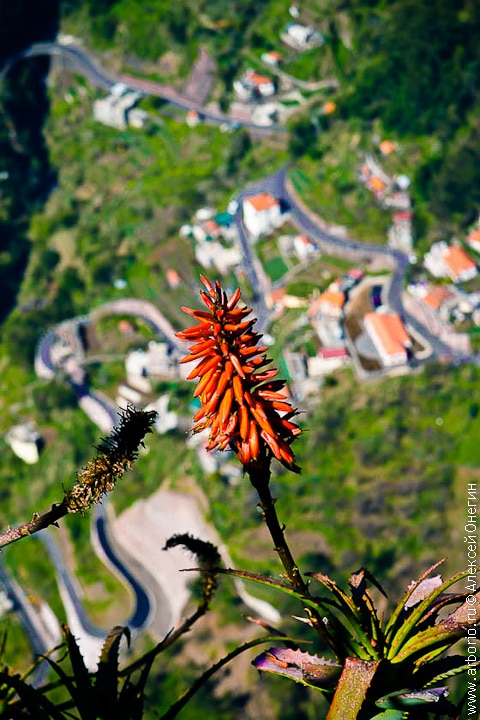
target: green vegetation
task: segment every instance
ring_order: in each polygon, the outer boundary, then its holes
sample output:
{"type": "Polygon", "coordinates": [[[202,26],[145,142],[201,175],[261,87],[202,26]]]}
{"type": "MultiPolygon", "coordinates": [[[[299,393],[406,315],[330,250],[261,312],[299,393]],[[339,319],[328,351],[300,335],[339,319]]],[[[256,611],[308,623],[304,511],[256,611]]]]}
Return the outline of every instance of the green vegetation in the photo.
{"type": "MultiPolygon", "coordinates": [[[[63,0],[61,30],[78,35],[108,63],[139,76],[159,78],[181,89],[203,44],[219,65],[213,96],[225,108],[231,98],[232,82],[249,64],[261,70],[260,53],[274,48],[288,56],[282,69],[308,82],[335,75],[340,81],[338,92],[313,95],[306,109],[291,119],[288,136],[260,139],[241,129],[226,135],[210,124],[188,129],[182,116],[154,99],[141,100],[154,117],[146,131],[115,131],[92,121],[92,101],[101,95],[73,72],[53,72],[46,92],[43,80],[46,62],[32,59],[13,68],[3,82],[0,121],[0,153],[7,178],[0,181],[0,231],[6,240],[0,251],[0,283],[5,299],[0,310],[0,435],[15,422],[35,419],[47,444],[36,467],[25,466],[0,438],[0,522],[6,527],[57,500],[60,485],[68,486],[100,434],[77,407],[74,393],[60,380],[50,384],[35,378],[32,365],[35,346],[43,332],[58,321],[84,313],[110,299],[132,296],[155,302],[177,328],[186,323],[179,306],[197,304],[198,271],[190,241],[179,238],[178,230],[202,204],[224,209],[234,192],[291,161],[290,178],[304,202],[329,224],[345,226],[354,240],[384,243],[391,218],[357,180],[362,152],[378,152],[378,141],[386,137],[397,141],[399,150],[381,161],[389,175],[404,173],[411,177],[418,251],[426,250],[432,240],[463,232],[480,206],[478,91],[473,81],[480,62],[475,30],[480,22],[476,3],[435,0],[420,7],[410,1],[325,0],[302,10],[302,21],[311,22],[327,37],[327,45],[300,56],[285,52],[278,34],[289,19],[287,0],[155,3],[139,6],[138,0],[63,0]],[[171,291],[164,275],[169,267],[179,271],[182,285],[171,291]],[[337,111],[326,117],[321,107],[326,98],[335,100],[337,111]],[[128,283],[124,290],[115,289],[112,282],[121,278],[128,283]]],[[[329,568],[337,578],[362,563],[397,593],[412,578],[412,566],[423,568],[449,547],[449,571],[457,570],[464,558],[451,541],[464,508],[461,482],[479,467],[477,390],[478,368],[430,366],[421,375],[360,387],[347,372],[336,375],[321,390],[320,403],[302,421],[306,429],[297,446],[304,470],[298,479],[279,473],[273,482],[284,502],[287,529],[302,528],[289,539],[311,570],[329,568]]],[[[163,480],[179,485],[193,472],[211,501],[211,517],[240,567],[270,573],[275,561],[245,485],[227,488],[219,478],[205,478],[180,434],[149,438],[148,451],[118,489],[114,501],[117,513],[156,490],[163,480]]],[[[96,622],[121,621],[125,591],[88,551],[88,522],[67,520],[81,585],[92,588],[94,576],[103,587],[89,596],[88,608],[96,622]]],[[[15,567],[19,580],[62,612],[46,560],[37,561],[38,549],[33,541],[31,550],[5,553],[6,566],[15,567]]],[[[350,266],[345,260],[323,256],[289,279],[288,291],[304,298],[350,266]]],[[[26,29],[22,45],[56,35],[56,2],[36,2],[42,22],[26,29]]],[[[93,385],[113,394],[124,372],[119,359],[87,368],[93,385]]],[[[276,281],[289,269],[270,239],[259,249],[268,275],[276,281]]],[[[277,341],[271,352],[280,363],[281,348],[303,312],[294,310],[271,330],[277,341]]],[[[101,321],[97,332],[114,355],[130,343],[119,336],[115,321],[101,321]]],[[[177,676],[161,671],[151,686],[152,707],[161,691],[184,686],[177,676]]],[[[228,693],[212,711],[206,694],[184,717],[198,717],[204,702],[211,718],[223,718],[230,701],[228,693]]],[[[1,55],[17,52],[4,12],[0,9],[1,55]]],[[[25,654],[26,639],[14,622],[9,637],[15,663],[25,654]]],[[[296,720],[312,716],[294,687],[296,720]]],[[[274,717],[286,720],[293,712],[278,699],[274,717]]],[[[178,655],[178,668],[192,680],[197,668],[185,670],[185,656],[178,655]]],[[[185,412],[187,389],[180,385],[178,406],[185,412]]],[[[7,12],[26,12],[34,6],[26,0],[7,12]]],[[[151,336],[138,327],[134,344],[151,336]]],[[[230,621],[238,620],[240,608],[234,607],[230,621]]]]}

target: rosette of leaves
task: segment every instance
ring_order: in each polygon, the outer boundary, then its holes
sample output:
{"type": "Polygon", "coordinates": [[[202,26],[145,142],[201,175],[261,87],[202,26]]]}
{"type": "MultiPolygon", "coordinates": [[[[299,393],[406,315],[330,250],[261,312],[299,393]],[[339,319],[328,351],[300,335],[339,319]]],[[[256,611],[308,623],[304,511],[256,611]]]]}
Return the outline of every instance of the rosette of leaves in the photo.
{"type": "Polygon", "coordinates": [[[334,661],[287,647],[271,647],[252,662],[259,671],[277,674],[323,692],[331,704],[326,720],[418,720],[441,716],[458,717],[458,709],[448,699],[447,680],[468,670],[464,655],[443,655],[455,645],[476,622],[464,593],[449,592],[450,588],[469,573],[462,572],[444,581],[440,575],[431,576],[443,560],[428,569],[421,577],[410,585],[386,622],[380,619],[368,585],[372,585],[385,594],[373,577],[364,568],[350,576],[348,594],[327,576],[320,573],[309,573],[327,593],[315,595],[312,587],[305,593],[285,583],[246,572],[228,570],[224,572],[274,588],[300,600],[303,605],[322,617],[329,644],[336,656],[334,661]]]}

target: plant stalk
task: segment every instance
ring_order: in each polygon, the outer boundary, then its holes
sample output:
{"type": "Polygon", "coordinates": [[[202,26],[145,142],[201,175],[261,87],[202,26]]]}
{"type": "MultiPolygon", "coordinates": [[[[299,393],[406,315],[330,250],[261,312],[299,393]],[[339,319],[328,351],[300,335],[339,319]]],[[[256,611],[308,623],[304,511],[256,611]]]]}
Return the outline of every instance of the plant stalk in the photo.
{"type": "Polygon", "coordinates": [[[20,525],[14,528],[10,528],[2,533],[0,533],[0,549],[23,538],[33,534],[50,526],[57,525],[58,521],[70,512],[66,504],[63,500],[60,504],[55,504],[47,511],[39,515],[35,514],[31,520],[20,525]]]}
{"type": "Polygon", "coordinates": [[[278,555],[289,579],[294,588],[304,593],[308,593],[308,588],[303,579],[285,538],[284,530],[280,524],[276,511],[275,504],[276,500],[272,497],[269,484],[270,475],[270,471],[263,466],[249,470],[249,474],[251,482],[258,494],[263,517],[274,543],[274,548],[278,555]]]}
{"type": "MultiPolygon", "coordinates": [[[[282,563],[290,582],[295,589],[306,595],[310,595],[308,587],[302,577],[297,564],[292,554],[285,538],[284,529],[280,524],[275,506],[276,499],[272,497],[269,484],[270,476],[269,466],[266,462],[261,464],[251,465],[248,469],[250,480],[257,492],[260,500],[259,506],[268,529],[274,543],[274,548],[282,563]]],[[[313,628],[316,632],[332,649],[336,653],[334,644],[330,638],[320,613],[309,607],[304,607],[313,628]]]]}

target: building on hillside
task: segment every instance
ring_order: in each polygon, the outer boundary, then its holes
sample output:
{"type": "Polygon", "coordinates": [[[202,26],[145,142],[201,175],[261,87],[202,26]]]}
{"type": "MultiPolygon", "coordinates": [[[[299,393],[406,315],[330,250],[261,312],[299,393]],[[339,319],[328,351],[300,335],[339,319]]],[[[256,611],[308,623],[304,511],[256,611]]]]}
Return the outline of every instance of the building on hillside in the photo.
{"type": "Polygon", "coordinates": [[[269,77],[256,72],[248,68],[240,79],[234,81],[233,86],[234,91],[239,100],[250,100],[261,99],[274,96],[276,92],[276,85],[273,79],[269,77]]]}
{"type": "Polygon", "coordinates": [[[398,148],[396,143],[387,139],[385,139],[380,142],[378,146],[380,151],[383,156],[387,156],[395,152],[398,148]]]}
{"type": "Polygon", "coordinates": [[[240,247],[236,246],[228,247],[224,247],[220,242],[214,241],[198,242],[195,247],[195,256],[198,262],[203,268],[208,269],[215,268],[221,275],[225,274],[233,267],[239,266],[242,262],[243,256],[240,247]]]}
{"type": "Polygon", "coordinates": [[[5,435],[5,440],[10,446],[15,455],[28,464],[34,464],[38,462],[40,452],[42,445],[42,439],[32,422],[27,422],[22,424],[11,427],[5,435]]]}
{"type": "Polygon", "coordinates": [[[147,113],[134,107],[141,96],[139,93],[131,91],[123,84],[118,83],[111,88],[110,94],[103,98],[95,100],[93,104],[93,111],[94,119],[101,123],[120,130],[125,130],[128,125],[138,128],[143,127],[147,118],[147,113]]]}
{"type": "Polygon", "coordinates": [[[422,294],[421,298],[424,303],[433,310],[438,312],[446,301],[452,298],[455,294],[450,289],[444,286],[434,286],[432,285],[425,289],[425,294],[422,294]]]}
{"type": "Polygon", "coordinates": [[[166,280],[168,285],[171,289],[175,289],[182,283],[182,279],[176,269],[172,268],[168,268],[165,273],[166,280]]]}
{"type": "Polygon", "coordinates": [[[313,28],[296,22],[287,24],[280,36],[283,42],[288,46],[296,50],[305,50],[322,45],[325,41],[322,35],[313,28]]]}
{"type": "Polygon", "coordinates": [[[472,279],[476,276],[478,271],[475,263],[472,259],[462,247],[458,245],[451,245],[444,253],[443,258],[447,273],[454,283],[462,282],[466,282],[472,279]]]}
{"type": "Polygon", "coordinates": [[[265,297],[267,307],[275,311],[280,312],[287,308],[297,309],[306,307],[309,303],[306,299],[293,295],[287,293],[285,287],[281,287],[277,288],[273,288],[265,297]]]}
{"type": "Polygon", "coordinates": [[[146,349],[138,349],[128,352],[125,358],[125,365],[127,377],[127,382],[131,385],[135,386],[135,378],[166,377],[178,377],[179,370],[178,363],[178,353],[170,348],[167,343],[150,341],[146,349]]]}
{"type": "Polygon", "coordinates": [[[267,192],[263,192],[244,199],[242,205],[244,222],[247,229],[251,236],[256,239],[262,235],[266,235],[283,223],[285,215],[282,211],[281,204],[274,196],[267,192]]]}
{"type": "Polygon", "coordinates": [[[265,127],[270,127],[281,122],[286,116],[285,106],[277,102],[270,102],[258,104],[253,108],[251,115],[252,122],[257,125],[265,127]]]}
{"type": "Polygon", "coordinates": [[[469,232],[467,238],[467,242],[469,245],[475,252],[480,253],[480,227],[469,232]]]}
{"type": "Polygon", "coordinates": [[[282,62],[283,58],[282,54],[276,51],[270,51],[262,54],[261,57],[262,62],[269,65],[276,67],[282,62]]]}
{"type": "Polygon", "coordinates": [[[406,364],[408,360],[408,350],[412,347],[412,342],[407,332],[399,315],[395,313],[380,313],[370,312],[365,315],[364,320],[365,328],[379,354],[382,363],[384,367],[388,367],[402,365],[406,364]]]}
{"type": "Polygon", "coordinates": [[[327,348],[323,347],[318,350],[317,356],[307,358],[307,364],[308,376],[312,378],[319,377],[330,373],[344,366],[350,359],[347,349],[344,347],[337,347],[327,348]]]}
{"type": "Polygon", "coordinates": [[[163,394],[145,408],[146,411],[154,411],[157,413],[154,425],[155,429],[158,434],[164,434],[178,427],[178,413],[168,409],[170,401],[170,394],[163,394]]]}
{"type": "Polygon", "coordinates": [[[305,235],[299,234],[294,237],[293,242],[294,249],[297,256],[300,261],[306,261],[311,257],[319,252],[318,246],[313,242],[305,235]]]}
{"type": "Polygon", "coordinates": [[[308,316],[313,320],[319,319],[323,316],[339,319],[343,316],[343,310],[346,300],[346,294],[330,287],[318,296],[311,304],[307,312],[308,316]]]}
{"type": "Polygon", "coordinates": [[[411,251],[413,247],[412,222],[412,213],[409,209],[404,211],[399,211],[394,213],[392,226],[388,229],[388,242],[389,246],[407,253],[411,251]]]}
{"type": "Polygon", "coordinates": [[[448,277],[455,283],[466,282],[476,276],[478,271],[475,263],[465,250],[459,245],[448,246],[444,241],[432,245],[428,253],[425,254],[424,261],[424,265],[434,277],[448,277]]]}

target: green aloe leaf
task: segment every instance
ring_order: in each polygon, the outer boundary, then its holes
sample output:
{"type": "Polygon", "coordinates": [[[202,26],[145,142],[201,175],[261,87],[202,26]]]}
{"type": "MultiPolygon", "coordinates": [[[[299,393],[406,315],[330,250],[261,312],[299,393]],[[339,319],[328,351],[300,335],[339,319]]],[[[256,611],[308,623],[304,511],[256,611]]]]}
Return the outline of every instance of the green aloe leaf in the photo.
{"type": "Polygon", "coordinates": [[[430,705],[438,702],[448,695],[448,690],[444,687],[439,688],[426,689],[418,691],[403,690],[392,693],[377,700],[375,704],[379,707],[386,709],[407,709],[411,707],[416,707],[424,705],[430,705]]]}
{"type": "MultiPolygon", "coordinates": [[[[96,720],[93,706],[91,690],[89,693],[80,693],[74,681],[74,677],[67,674],[59,664],[46,656],[46,660],[56,673],[60,679],[62,685],[68,692],[74,704],[77,708],[80,714],[81,720],[96,720]]],[[[74,643],[76,644],[74,638],[72,638],[74,643]]]]}
{"type": "Polygon", "coordinates": [[[384,639],[381,623],[378,617],[374,601],[368,589],[366,582],[368,580],[386,597],[384,591],[369,572],[363,568],[350,576],[349,583],[351,589],[353,601],[360,612],[362,625],[368,636],[373,647],[382,651],[384,639]]]}
{"type": "Polygon", "coordinates": [[[428,687],[443,683],[449,678],[463,673],[467,671],[469,666],[465,665],[465,657],[460,655],[452,655],[432,661],[426,664],[422,664],[413,676],[415,687],[428,687]]]}
{"type": "MultiPolygon", "coordinates": [[[[23,681],[19,675],[10,675],[8,672],[0,671],[0,682],[15,690],[24,708],[28,711],[29,715],[37,720],[64,720],[64,715],[50,700],[43,695],[42,691],[31,686],[23,681]]],[[[17,714],[17,717],[22,716],[17,714]]]]}
{"type": "Polygon", "coordinates": [[[428,663],[447,649],[465,634],[464,630],[460,625],[453,628],[445,628],[443,624],[439,624],[419,632],[403,645],[391,660],[392,664],[400,663],[408,660],[419,664],[428,663]]]}
{"type": "Polygon", "coordinates": [[[375,623],[366,610],[366,604],[360,607],[355,604],[354,600],[347,595],[335,582],[327,576],[321,573],[309,573],[309,575],[318,581],[328,590],[332,593],[337,600],[339,609],[347,622],[352,633],[352,638],[355,637],[358,645],[362,647],[365,652],[360,653],[358,650],[355,655],[364,659],[379,659],[378,653],[372,643],[372,636],[375,644],[380,631],[379,624],[371,636],[365,630],[372,627],[375,623]]]}
{"type": "Polygon", "coordinates": [[[96,696],[107,717],[111,714],[117,705],[118,677],[118,658],[120,642],[123,636],[125,636],[129,645],[130,641],[130,631],[128,627],[116,626],[109,633],[103,646],[96,676],[95,684],[96,696]]]}
{"type": "MultiPolygon", "coordinates": [[[[411,613],[404,619],[402,623],[397,629],[394,635],[390,634],[390,644],[386,640],[388,649],[385,656],[393,662],[396,662],[395,658],[401,648],[406,642],[415,629],[417,625],[424,617],[429,608],[434,601],[449,588],[457,582],[468,575],[468,571],[459,573],[445,581],[437,587],[426,597],[416,605],[412,609],[411,613]]],[[[428,628],[431,630],[440,626],[438,625],[428,628]]],[[[418,588],[419,583],[415,584],[418,588]]]]}
{"type": "Polygon", "coordinates": [[[67,626],[63,624],[62,629],[67,645],[69,657],[72,668],[75,681],[75,690],[70,692],[78,707],[83,720],[88,720],[91,716],[93,719],[95,715],[88,702],[92,695],[92,683],[91,678],[79,649],[77,642],[67,626]]]}
{"type": "MultiPolygon", "coordinates": [[[[358,623],[352,622],[347,628],[332,611],[332,606],[342,612],[342,608],[328,598],[313,597],[279,581],[256,574],[231,569],[217,568],[218,572],[258,583],[281,591],[288,595],[297,599],[305,606],[325,615],[325,627],[331,642],[331,646],[337,657],[344,658],[350,655],[367,660],[372,658],[371,646],[368,638],[364,635],[364,642],[359,642],[355,636],[359,628],[358,623]]],[[[343,613],[345,620],[350,621],[345,612],[343,613]]]]}
{"type": "Polygon", "coordinates": [[[405,607],[413,594],[424,580],[445,561],[446,558],[443,558],[425,571],[418,580],[412,583],[407,589],[404,595],[397,605],[389,620],[385,629],[385,634],[387,642],[392,636],[394,636],[399,628],[399,627],[403,625],[403,616],[405,611],[405,607]]]}
{"type": "Polygon", "coordinates": [[[343,666],[329,660],[304,652],[285,647],[286,648],[271,648],[257,656],[252,663],[259,671],[278,674],[315,689],[325,691],[332,690],[341,674],[343,666]]]}

